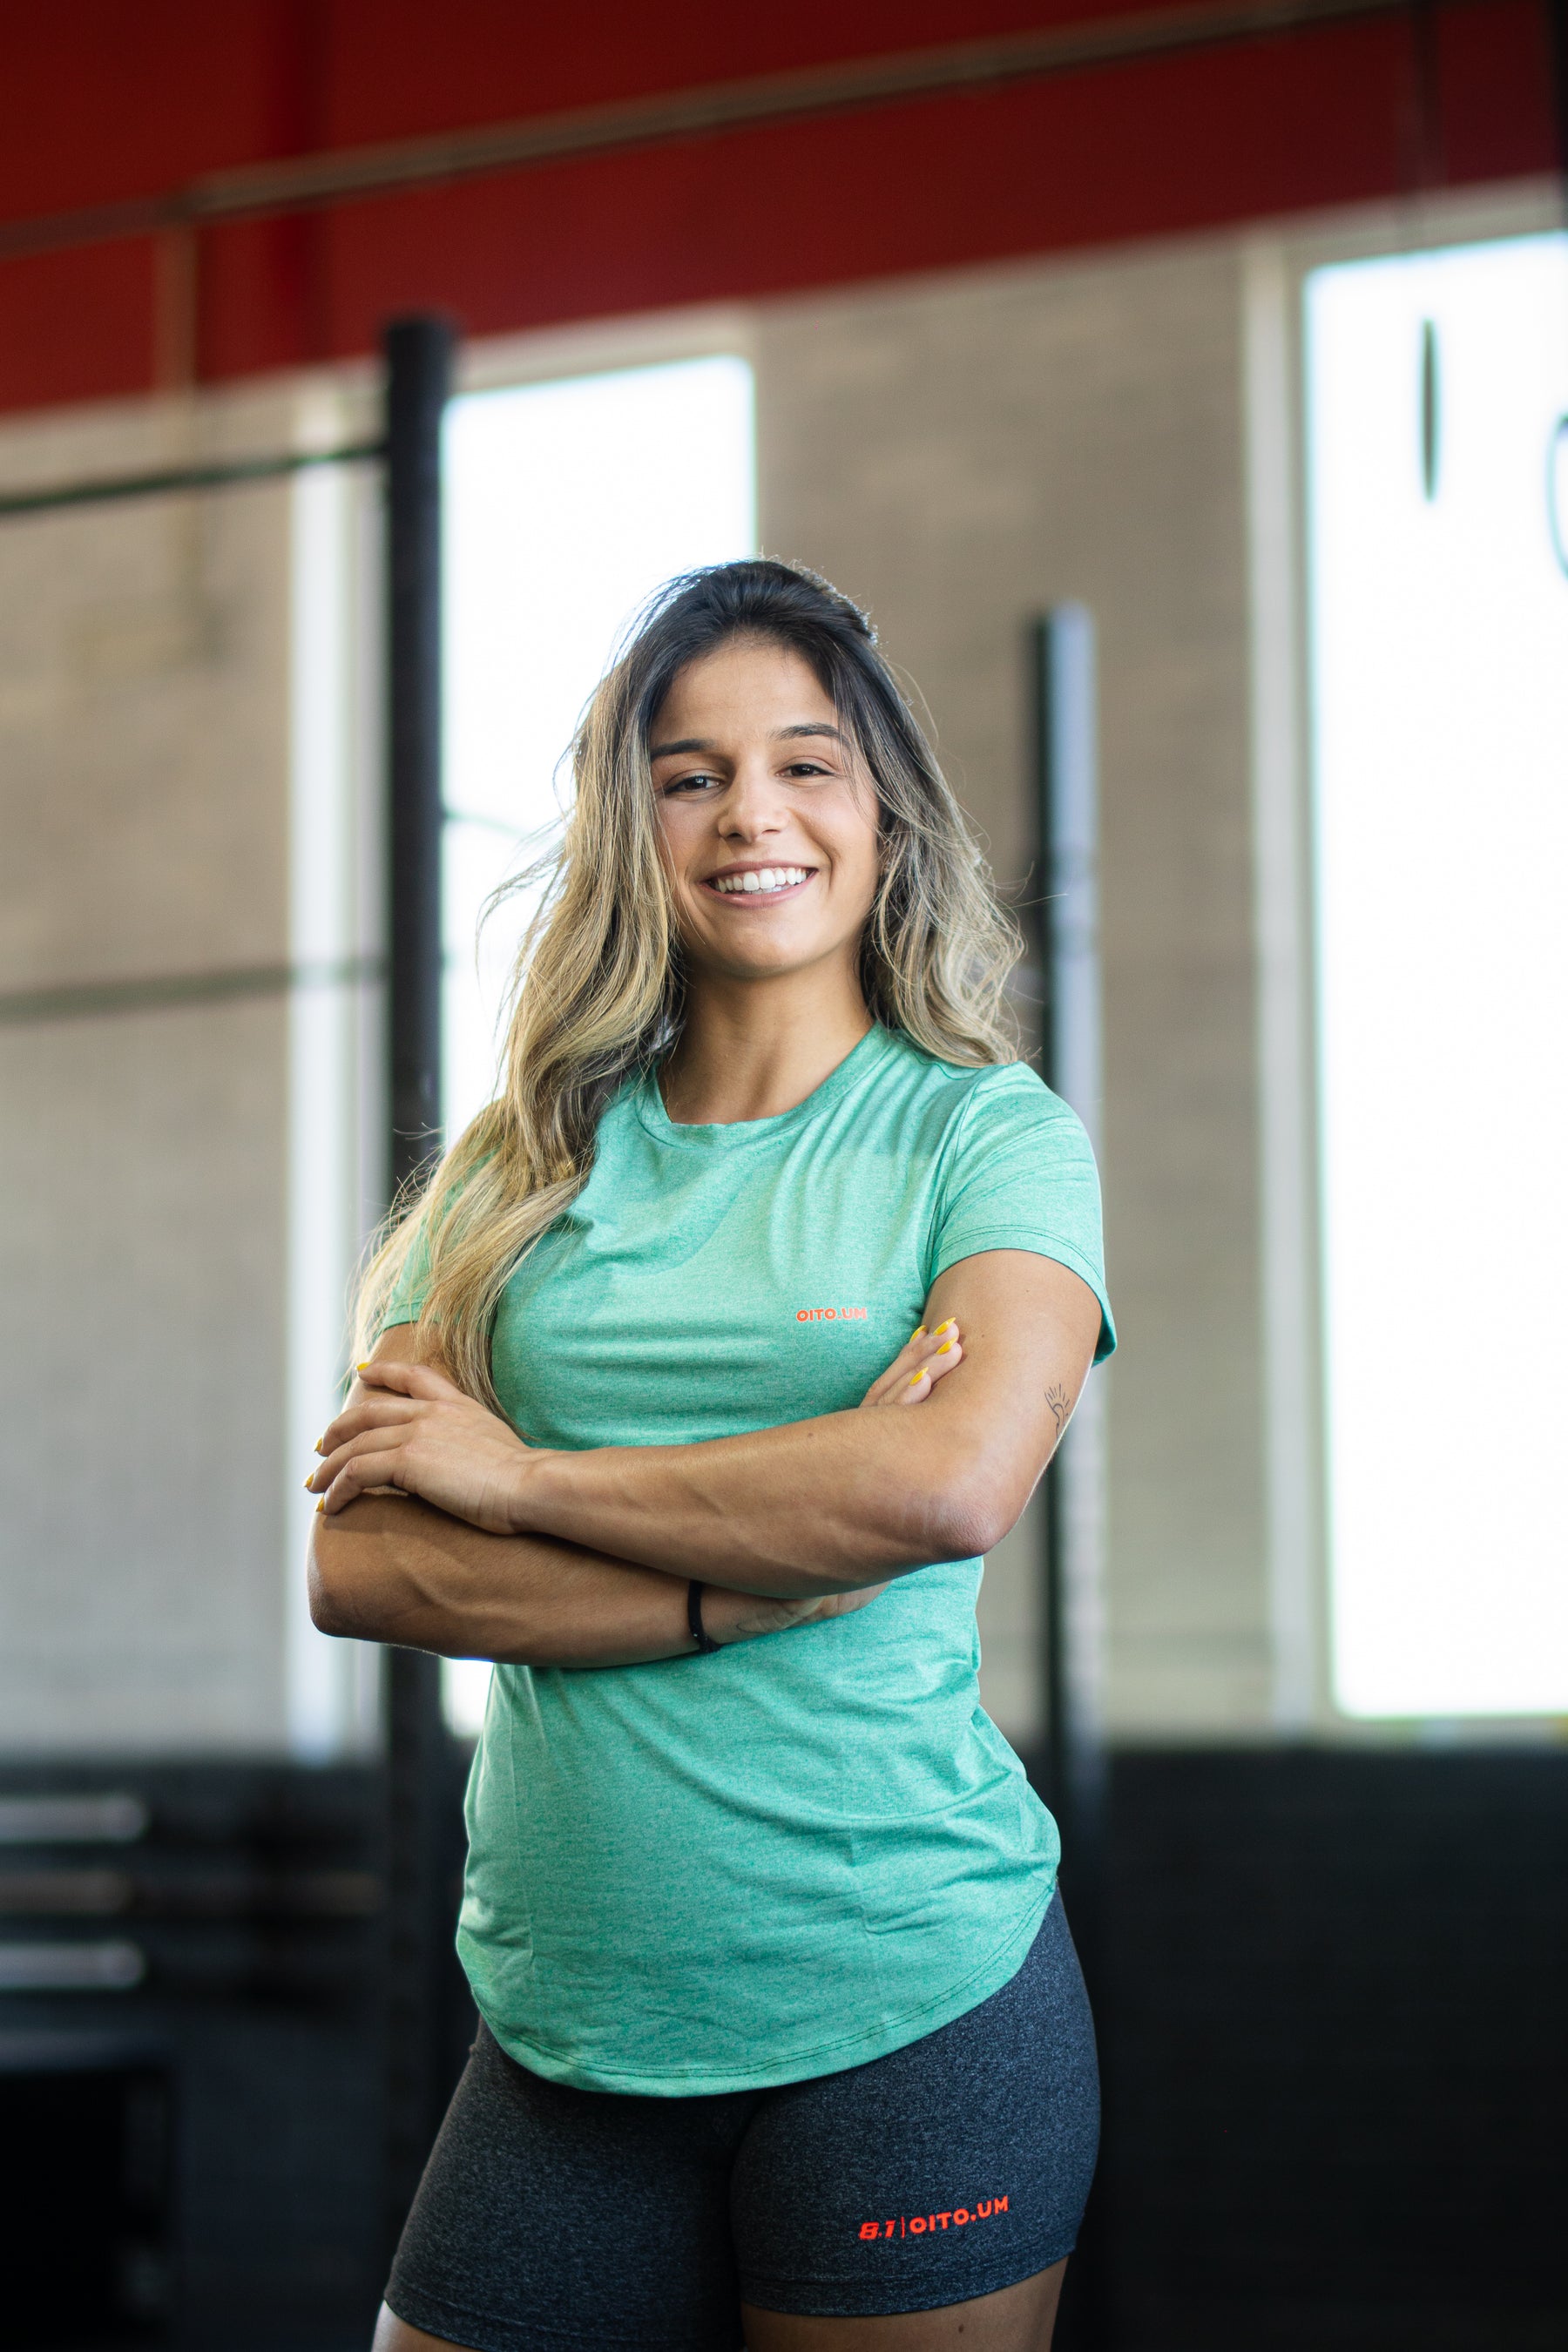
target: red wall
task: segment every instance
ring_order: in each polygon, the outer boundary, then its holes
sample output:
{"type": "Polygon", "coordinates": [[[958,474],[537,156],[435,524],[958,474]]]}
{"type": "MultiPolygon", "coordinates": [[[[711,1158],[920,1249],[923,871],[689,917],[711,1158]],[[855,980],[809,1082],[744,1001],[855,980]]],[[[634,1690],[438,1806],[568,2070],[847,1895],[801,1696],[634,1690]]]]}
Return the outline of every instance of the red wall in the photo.
{"type": "MultiPolygon", "coordinates": [[[[389,310],[437,304],[479,333],[663,305],[753,295],[1183,230],[1399,193],[1420,178],[1424,150],[1410,25],[1393,18],[797,125],[726,134],[621,157],[552,166],[297,218],[202,233],[197,372],[208,381],[366,350],[389,310]]],[[[52,9],[7,0],[0,112],[0,221],[163,192],[226,165],[495,121],[808,64],[1130,12],[1123,0],[807,0],[786,11],[691,0],[676,8],[615,0],[574,10],[483,0],[80,0],[52,9]]],[[[139,391],[154,381],[156,337],[153,248],[139,241],[0,262],[0,407],[20,408],[139,391]]],[[[1451,0],[1438,12],[1436,163],[1448,184],[1540,173],[1554,163],[1542,0],[1451,0]]]]}

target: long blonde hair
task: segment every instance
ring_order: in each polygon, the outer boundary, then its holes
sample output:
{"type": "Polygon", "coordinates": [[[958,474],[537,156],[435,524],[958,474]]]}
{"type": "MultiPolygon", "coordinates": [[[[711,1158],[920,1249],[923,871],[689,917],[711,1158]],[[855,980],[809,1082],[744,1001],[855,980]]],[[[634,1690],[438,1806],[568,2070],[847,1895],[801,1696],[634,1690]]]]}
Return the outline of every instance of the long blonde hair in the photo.
{"type": "Polygon", "coordinates": [[[618,1087],[667,1055],[681,1029],[686,981],[671,891],[660,850],[647,747],[650,728],[679,672],[737,636],[774,643],[804,657],[830,698],[877,790],[882,848],[880,885],[863,935],[859,979],[872,1016],[938,1060],[973,1067],[1016,1058],[1005,988],[1022,943],[994,895],[978,844],[863,613],[811,572],[773,561],[715,565],[672,582],[654,598],[590,700],[573,747],[574,793],[563,839],[513,968],[500,1093],[459,1135],[414,1199],[400,1203],[364,1274],[357,1307],[358,1354],[367,1351],[400,1285],[416,1266],[426,1318],[439,1325],[444,1355],[461,1387],[495,1411],[489,1339],[499,1300],[517,1265],[588,1181],[601,1113],[618,1087]]]}

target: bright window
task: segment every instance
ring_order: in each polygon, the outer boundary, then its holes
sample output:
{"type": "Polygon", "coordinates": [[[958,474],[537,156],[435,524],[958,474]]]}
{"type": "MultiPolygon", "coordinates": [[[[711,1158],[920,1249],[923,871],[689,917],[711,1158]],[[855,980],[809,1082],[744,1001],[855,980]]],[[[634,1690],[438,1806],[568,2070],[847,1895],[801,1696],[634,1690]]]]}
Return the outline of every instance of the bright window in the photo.
{"type": "Polygon", "coordinates": [[[1541,1715],[1568,1712],[1568,239],[1555,235],[1334,267],[1309,279],[1306,308],[1323,1235],[1334,1692],[1341,1709],[1359,1717],[1541,1715]]]}
{"type": "MultiPolygon", "coordinates": [[[[723,355],[467,396],[452,403],[446,435],[446,857],[445,1120],[450,1137],[494,1094],[500,1005],[528,906],[514,898],[479,929],[488,894],[547,846],[570,790],[565,753],[582,708],[627,623],[659,583],[689,569],[755,552],[753,391],[750,366],[723,355]]],[[[489,1680],[488,1665],[448,1665],[447,1706],[455,1729],[476,1730],[489,1680]]]]}

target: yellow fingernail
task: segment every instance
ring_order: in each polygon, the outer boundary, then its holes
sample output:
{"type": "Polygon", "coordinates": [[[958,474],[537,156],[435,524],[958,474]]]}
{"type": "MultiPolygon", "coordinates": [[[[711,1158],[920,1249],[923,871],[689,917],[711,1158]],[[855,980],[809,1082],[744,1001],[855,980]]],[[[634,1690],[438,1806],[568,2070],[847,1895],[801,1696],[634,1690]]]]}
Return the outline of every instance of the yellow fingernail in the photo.
{"type": "Polygon", "coordinates": [[[356,1372],[363,1372],[369,1368],[369,1360],[356,1364],[355,1369],[356,1372]]]}
{"type": "Polygon", "coordinates": [[[303,1483],[305,1487],[308,1491],[312,1484],[313,1477],[315,1474],[308,1474],[303,1483]]]}
{"type": "Polygon", "coordinates": [[[910,1377],[909,1385],[918,1385],[927,1377],[923,1369],[910,1377]]]}
{"type": "Polygon", "coordinates": [[[325,1502],[324,1497],[319,1499],[316,1507],[318,1513],[323,1513],[325,1508],[325,1502]]]}
{"type": "Polygon", "coordinates": [[[912,1333],[910,1344],[926,1334],[926,1327],[922,1324],[912,1333]]]}
{"type": "Polygon", "coordinates": [[[952,1328],[952,1318],[948,1318],[937,1327],[935,1336],[940,1338],[942,1333],[952,1328]]]}
{"type": "Polygon", "coordinates": [[[952,1341],[945,1341],[936,1351],[939,1356],[951,1351],[952,1341]]]}

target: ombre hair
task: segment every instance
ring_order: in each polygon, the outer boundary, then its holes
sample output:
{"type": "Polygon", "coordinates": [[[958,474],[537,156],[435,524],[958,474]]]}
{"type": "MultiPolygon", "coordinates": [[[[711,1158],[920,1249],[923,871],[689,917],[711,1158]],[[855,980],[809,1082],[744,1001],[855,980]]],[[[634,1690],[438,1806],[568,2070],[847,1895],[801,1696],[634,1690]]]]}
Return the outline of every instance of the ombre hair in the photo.
{"type": "Polygon", "coordinates": [[[760,559],[713,566],[672,581],[652,598],[587,705],[571,751],[574,790],[559,850],[514,886],[544,885],[513,969],[500,1095],[462,1131],[414,1199],[401,1202],[365,1272],[357,1308],[358,1354],[367,1352],[400,1286],[417,1266],[424,1319],[439,1326],[444,1358],[464,1391],[499,1411],[489,1370],[489,1335],[500,1296],[521,1260],[583,1189],[592,1170],[599,1119],[616,1091],[667,1056],[681,1031],[687,983],[672,888],[662,854],[648,751],[650,730],[679,673],[736,639],[770,643],[802,657],[819,681],[876,792],[881,847],[879,885],[860,944],[859,982],[873,1018],[939,1061],[971,1067],[1014,1060],[1018,1048],[1005,1003],[1007,978],[1022,947],[1013,922],[997,903],[981,850],[864,613],[829,584],[803,569],[760,559]]]}

